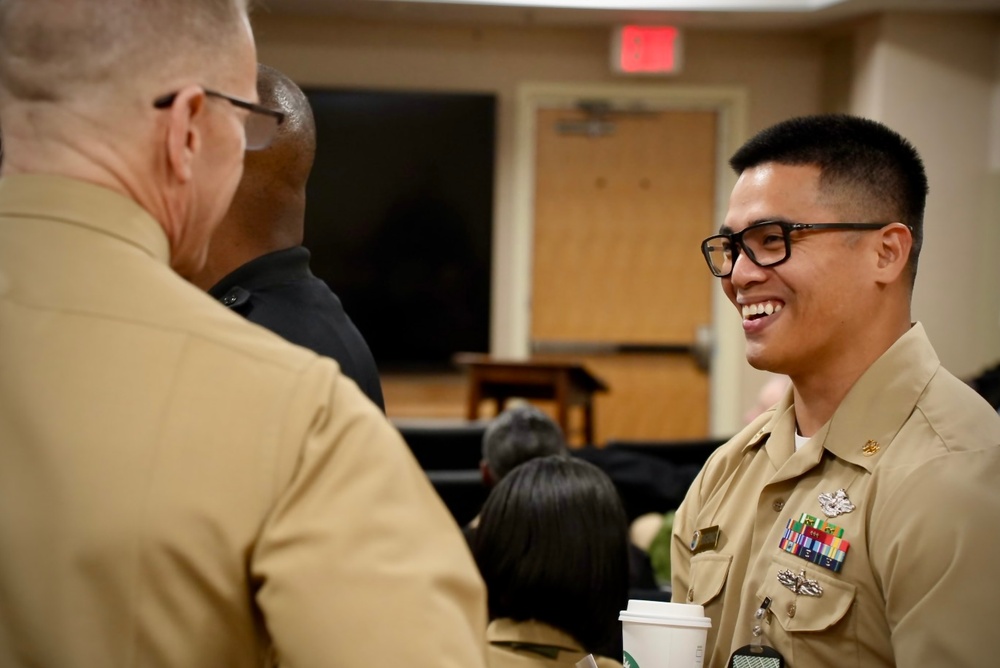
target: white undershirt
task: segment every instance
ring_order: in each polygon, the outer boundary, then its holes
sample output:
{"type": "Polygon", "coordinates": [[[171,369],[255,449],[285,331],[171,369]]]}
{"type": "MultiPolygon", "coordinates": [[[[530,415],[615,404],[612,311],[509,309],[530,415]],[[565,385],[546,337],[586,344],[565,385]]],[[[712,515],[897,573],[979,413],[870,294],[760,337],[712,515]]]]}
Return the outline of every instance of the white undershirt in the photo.
{"type": "Polygon", "coordinates": [[[796,430],[795,437],[795,450],[797,451],[809,441],[811,437],[807,437],[801,436],[796,430]]]}

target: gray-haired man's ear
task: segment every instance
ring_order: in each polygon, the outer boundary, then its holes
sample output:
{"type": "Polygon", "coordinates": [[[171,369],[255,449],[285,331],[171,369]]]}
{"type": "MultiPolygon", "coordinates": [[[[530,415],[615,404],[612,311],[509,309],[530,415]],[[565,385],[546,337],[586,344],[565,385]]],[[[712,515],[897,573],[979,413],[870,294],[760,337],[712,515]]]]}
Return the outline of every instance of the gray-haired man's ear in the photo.
{"type": "Polygon", "coordinates": [[[487,462],[484,460],[480,460],[480,471],[483,483],[487,488],[491,488],[495,486],[496,482],[487,462]]]}

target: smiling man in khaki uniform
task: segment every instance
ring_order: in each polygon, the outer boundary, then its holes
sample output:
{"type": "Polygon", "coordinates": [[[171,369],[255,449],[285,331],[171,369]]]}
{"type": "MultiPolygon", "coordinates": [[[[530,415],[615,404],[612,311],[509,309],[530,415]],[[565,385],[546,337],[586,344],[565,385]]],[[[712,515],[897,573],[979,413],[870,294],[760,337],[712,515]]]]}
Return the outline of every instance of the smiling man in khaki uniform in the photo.
{"type": "Polygon", "coordinates": [[[927,182],[917,151],[889,128],[864,119],[837,115],[793,119],[758,134],[730,160],[738,176],[722,233],[703,242],[706,261],[743,317],[747,358],[754,367],[791,376],[792,385],[785,397],[712,456],[687,494],[675,520],[672,555],[674,600],[701,603],[712,620],[706,666],[724,668],[733,652],[752,642],[755,612],[763,606],[763,643],[776,649],[793,668],[828,666],[992,666],[1000,654],[1000,638],[993,628],[1000,615],[1000,597],[991,575],[1000,559],[1000,543],[993,534],[1000,518],[1000,417],[974,391],[943,369],[921,326],[910,322],[910,300],[921,241],[927,182]]]}
{"type": "Polygon", "coordinates": [[[0,197],[0,666],[236,668],[264,666],[387,666],[468,668],[484,665],[485,593],[461,534],[395,430],[332,361],[297,347],[233,314],[181,278],[201,267],[209,239],[240,179],[244,149],[267,146],[282,115],[256,105],[256,57],[244,2],[225,0],[0,0],[0,106],[5,148],[0,197]]]}

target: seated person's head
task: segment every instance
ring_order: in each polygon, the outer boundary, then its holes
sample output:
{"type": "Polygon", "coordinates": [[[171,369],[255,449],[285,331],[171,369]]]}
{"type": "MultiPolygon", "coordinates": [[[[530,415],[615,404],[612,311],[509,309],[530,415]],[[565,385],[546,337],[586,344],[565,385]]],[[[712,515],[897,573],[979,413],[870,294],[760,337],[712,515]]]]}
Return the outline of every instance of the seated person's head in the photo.
{"type": "Polygon", "coordinates": [[[586,651],[595,653],[612,642],[620,631],[618,615],[628,598],[627,520],[616,489],[605,473],[588,462],[563,455],[532,459],[514,469],[493,489],[481,512],[479,527],[471,541],[472,550],[487,587],[490,619],[510,618],[517,621],[538,620],[572,635],[586,651]]]}
{"type": "Polygon", "coordinates": [[[543,412],[531,405],[525,404],[512,407],[499,414],[486,429],[483,439],[481,468],[484,482],[489,488],[495,485],[516,466],[533,458],[559,454],[568,454],[564,436],[559,426],[543,412]]]}

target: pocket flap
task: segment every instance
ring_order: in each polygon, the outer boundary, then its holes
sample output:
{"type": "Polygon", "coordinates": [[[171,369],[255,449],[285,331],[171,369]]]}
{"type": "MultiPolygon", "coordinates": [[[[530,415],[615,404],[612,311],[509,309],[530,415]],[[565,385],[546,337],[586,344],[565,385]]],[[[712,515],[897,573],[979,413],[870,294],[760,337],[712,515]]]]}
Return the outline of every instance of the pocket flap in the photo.
{"type": "Polygon", "coordinates": [[[757,593],[758,599],[771,598],[771,618],[776,619],[785,631],[821,631],[838,623],[847,614],[856,596],[856,586],[838,579],[836,575],[826,575],[821,567],[803,562],[796,563],[772,559],[766,578],[757,593]],[[823,591],[819,596],[797,594],[782,584],[778,578],[779,572],[788,571],[797,576],[803,569],[808,579],[816,581],[823,591]]]}
{"type": "Polygon", "coordinates": [[[732,555],[714,554],[700,554],[693,557],[691,561],[691,588],[688,594],[688,601],[701,605],[705,605],[719,595],[725,585],[732,560],[732,555]]]}

